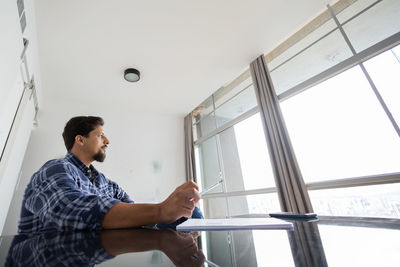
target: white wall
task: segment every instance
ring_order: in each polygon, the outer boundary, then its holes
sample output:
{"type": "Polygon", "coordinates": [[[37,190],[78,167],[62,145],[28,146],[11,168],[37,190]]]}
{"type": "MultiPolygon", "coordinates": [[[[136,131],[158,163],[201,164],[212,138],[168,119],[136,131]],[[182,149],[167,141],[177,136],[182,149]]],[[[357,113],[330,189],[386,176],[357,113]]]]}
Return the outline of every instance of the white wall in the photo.
{"type": "Polygon", "coordinates": [[[23,97],[20,103],[21,96],[24,90],[24,82],[28,82],[34,74],[38,91],[40,93],[40,75],[38,58],[37,43],[35,20],[35,13],[32,1],[27,1],[27,5],[25,5],[25,12],[27,23],[24,33],[22,34],[19,22],[19,16],[17,6],[17,2],[13,0],[4,0],[0,2],[0,153],[5,145],[4,153],[0,163],[0,232],[2,231],[13,195],[14,189],[18,181],[20,170],[33,124],[33,120],[35,112],[33,100],[30,98],[31,90],[26,89],[23,97]],[[26,58],[28,65],[28,73],[24,68],[24,74],[29,73],[29,78],[21,74],[21,70],[24,66],[20,58],[23,50],[23,38],[27,38],[30,41],[26,51],[26,58]],[[16,115],[14,124],[12,124],[15,115],[16,115]],[[19,104],[18,112],[16,112],[19,104]]]}
{"type": "Polygon", "coordinates": [[[96,167],[108,177],[121,185],[136,202],[153,202],[162,201],[177,186],[185,181],[184,174],[184,151],[183,118],[181,117],[158,114],[145,114],[135,111],[130,107],[122,107],[112,103],[106,107],[96,106],[95,96],[91,99],[84,99],[80,102],[68,103],[60,99],[47,103],[44,108],[39,111],[39,126],[32,133],[22,168],[22,177],[12,202],[2,234],[16,234],[23,193],[26,186],[32,174],[48,160],[54,158],[64,156],[66,152],[61,135],[64,126],[68,119],[77,115],[98,115],[103,117],[105,121],[104,130],[106,135],[110,140],[110,144],[105,162],[101,163],[95,163],[96,167]],[[162,165],[161,169],[154,168],[154,163],[162,165]]]}
{"type": "MultiPolygon", "coordinates": [[[[183,118],[176,115],[153,114],[138,112],[134,106],[122,106],[117,103],[111,103],[106,106],[101,106],[96,103],[96,95],[89,99],[81,99],[79,95],[70,95],[70,102],[53,95],[55,85],[57,90],[68,91],[68,85],[52,83],[49,87],[45,82],[50,79],[41,79],[40,68],[44,63],[39,61],[39,55],[43,55],[47,51],[39,51],[41,47],[37,40],[37,34],[40,34],[40,29],[36,30],[35,1],[25,1],[25,9],[27,21],[27,26],[23,35],[19,27],[17,5],[15,0],[1,1],[0,22],[7,21],[0,25],[0,51],[6,51],[5,45],[10,48],[8,52],[1,53],[0,78],[9,77],[8,84],[1,78],[1,102],[8,91],[2,90],[11,86],[19,73],[19,57],[22,51],[22,36],[30,41],[27,52],[27,59],[30,76],[34,75],[39,101],[38,127],[32,131],[25,155],[20,153],[19,158],[24,157],[21,170],[21,178],[15,189],[2,233],[4,235],[16,234],[17,227],[24,190],[32,174],[42,166],[49,159],[62,157],[66,154],[61,134],[66,121],[76,115],[99,115],[105,119],[105,132],[111,142],[105,163],[95,163],[98,169],[111,179],[119,183],[130,195],[136,202],[155,202],[162,201],[177,186],[185,181],[184,174],[184,151],[183,118]],[[13,27],[2,27],[1,25],[11,25],[9,21],[13,21],[13,27]],[[13,75],[9,74],[9,69],[14,69],[13,75]]],[[[17,182],[16,179],[1,188],[10,192],[10,196],[17,182]]],[[[7,211],[7,206],[1,216],[3,223],[7,211]]],[[[44,78],[51,74],[51,72],[46,72],[44,78]]],[[[50,66],[52,70],[57,66],[50,66]]]]}
{"type": "Polygon", "coordinates": [[[19,22],[17,5],[15,1],[7,0],[5,1],[0,1],[0,153],[3,150],[7,137],[19,99],[23,90],[23,83],[21,82],[20,67],[21,62],[20,57],[23,47],[22,36],[19,22]]]}

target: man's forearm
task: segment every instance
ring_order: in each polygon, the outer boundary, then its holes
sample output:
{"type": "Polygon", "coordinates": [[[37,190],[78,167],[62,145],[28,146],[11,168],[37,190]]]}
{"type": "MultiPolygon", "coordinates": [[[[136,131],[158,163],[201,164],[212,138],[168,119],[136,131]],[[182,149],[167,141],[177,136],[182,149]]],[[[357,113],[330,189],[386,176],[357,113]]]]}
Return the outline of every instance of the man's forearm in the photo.
{"type": "Polygon", "coordinates": [[[106,214],[102,222],[102,227],[105,229],[111,229],[126,228],[142,226],[146,225],[153,224],[160,222],[161,210],[160,204],[136,204],[119,202],[112,207],[106,214]]]}
{"type": "Polygon", "coordinates": [[[194,208],[196,203],[199,201],[200,197],[198,191],[198,187],[193,181],[189,181],[175,189],[173,193],[169,195],[167,199],[158,204],[139,204],[119,202],[112,207],[106,214],[102,222],[102,228],[107,229],[128,228],[160,223],[170,223],[182,217],[190,217],[194,208]]]}

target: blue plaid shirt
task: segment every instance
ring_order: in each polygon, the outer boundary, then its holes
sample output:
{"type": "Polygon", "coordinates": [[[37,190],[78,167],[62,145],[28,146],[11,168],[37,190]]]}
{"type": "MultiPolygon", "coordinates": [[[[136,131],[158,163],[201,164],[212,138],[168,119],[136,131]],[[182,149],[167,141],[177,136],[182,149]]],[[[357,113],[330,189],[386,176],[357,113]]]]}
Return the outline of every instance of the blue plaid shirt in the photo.
{"type": "Polygon", "coordinates": [[[30,233],[56,230],[57,231],[80,230],[86,229],[93,230],[100,229],[103,218],[110,208],[120,201],[130,203],[134,203],[123,189],[119,187],[117,183],[111,181],[98,171],[91,165],[88,167],[80,161],[77,157],[68,152],[65,158],[59,159],[51,160],[44,164],[32,177],[30,182],[25,190],[18,229],[18,233],[30,233]]]}

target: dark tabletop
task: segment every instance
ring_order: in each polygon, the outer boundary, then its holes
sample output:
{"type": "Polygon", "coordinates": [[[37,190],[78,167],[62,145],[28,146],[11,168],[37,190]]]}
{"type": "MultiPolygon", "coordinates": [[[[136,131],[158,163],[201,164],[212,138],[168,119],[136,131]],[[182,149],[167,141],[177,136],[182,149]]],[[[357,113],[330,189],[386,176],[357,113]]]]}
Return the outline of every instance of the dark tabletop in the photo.
{"type": "Polygon", "coordinates": [[[329,217],[320,217],[318,221],[309,222],[294,221],[294,230],[257,230],[223,231],[207,231],[196,233],[181,233],[170,230],[131,229],[123,230],[110,230],[99,232],[46,233],[30,235],[0,236],[0,266],[127,266],[207,266],[206,261],[210,261],[218,266],[340,266],[400,266],[400,225],[399,220],[388,219],[329,217]]]}

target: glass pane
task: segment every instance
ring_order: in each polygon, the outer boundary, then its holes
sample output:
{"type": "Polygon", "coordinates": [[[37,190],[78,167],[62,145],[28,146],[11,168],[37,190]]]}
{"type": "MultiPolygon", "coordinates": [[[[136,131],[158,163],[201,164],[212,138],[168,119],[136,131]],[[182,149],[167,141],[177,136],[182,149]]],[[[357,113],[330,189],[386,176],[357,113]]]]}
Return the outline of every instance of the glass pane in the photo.
{"type": "Polygon", "coordinates": [[[274,178],[270,162],[268,150],[260,117],[259,112],[231,127],[219,134],[224,170],[227,191],[239,191],[264,188],[271,187],[275,187],[274,178]]]}
{"type": "Polygon", "coordinates": [[[220,106],[235,96],[248,87],[252,84],[252,80],[251,75],[244,80],[236,85],[231,85],[231,84],[226,87],[223,87],[215,92],[214,95],[214,99],[216,108],[220,106]]]}
{"type": "Polygon", "coordinates": [[[229,217],[228,210],[227,202],[225,197],[218,197],[216,198],[204,198],[200,200],[200,207],[202,210],[205,218],[225,218],[229,217]]]}
{"type": "Polygon", "coordinates": [[[193,132],[194,140],[196,140],[206,135],[216,129],[216,125],[214,113],[213,109],[213,100],[211,95],[209,98],[208,98],[201,104],[193,110],[193,132]]]}
{"type": "Polygon", "coordinates": [[[344,188],[320,190],[309,190],[309,195],[311,199],[314,210],[317,214],[323,215],[342,216],[384,217],[393,218],[400,218],[400,184],[396,183],[397,184],[391,184],[344,188]]]}
{"type": "Polygon", "coordinates": [[[200,201],[200,207],[204,212],[205,218],[222,218],[239,216],[253,214],[262,214],[266,215],[271,212],[280,211],[280,207],[277,193],[269,193],[267,194],[260,194],[239,196],[227,197],[221,197],[205,198],[200,201]]]}
{"type": "Polygon", "coordinates": [[[196,123],[197,123],[202,119],[208,115],[213,111],[213,103],[212,96],[211,96],[206,99],[206,100],[193,110],[193,122],[196,123]]]}
{"type": "Polygon", "coordinates": [[[257,106],[257,101],[254,89],[252,83],[243,90],[225,103],[221,106],[217,108],[215,112],[216,114],[216,120],[218,127],[228,122],[242,114],[253,108],[257,106]]]}
{"type": "Polygon", "coordinates": [[[252,214],[268,214],[268,213],[280,211],[280,207],[277,193],[271,193],[267,194],[261,194],[241,196],[230,197],[228,198],[229,214],[231,216],[236,216],[252,214]]]}
{"type": "Polygon", "coordinates": [[[400,171],[400,140],[394,129],[375,96],[360,68],[357,66],[316,86],[281,103],[282,110],[296,155],[305,181],[309,182],[395,172],[400,171]]]}
{"type": "Polygon", "coordinates": [[[306,80],[337,64],[350,57],[352,54],[338,29],[336,30],[330,34],[287,62],[271,72],[271,76],[276,92],[278,95],[306,80]]]}
{"type": "MultiPolygon", "coordinates": [[[[201,186],[200,191],[216,183],[220,179],[221,171],[219,163],[217,145],[216,140],[216,136],[210,138],[198,145],[198,153],[194,154],[199,158],[196,162],[199,162],[199,166],[196,166],[197,169],[200,169],[200,176],[201,182],[201,186]]],[[[208,192],[210,193],[223,192],[223,186],[219,186],[208,192]]]]}
{"type": "Polygon", "coordinates": [[[287,61],[294,56],[311,45],[319,39],[337,27],[335,22],[331,19],[330,19],[319,27],[315,29],[307,35],[302,39],[287,49],[275,58],[270,62],[268,62],[268,67],[271,72],[280,65],[287,61]]]}
{"type": "Polygon", "coordinates": [[[351,5],[344,9],[340,12],[335,14],[341,24],[345,23],[347,20],[351,20],[354,16],[360,12],[361,12],[367,8],[372,7],[374,3],[381,1],[382,0],[358,0],[353,2],[351,5]]]}
{"type": "Polygon", "coordinates": [[[193,124],[192,129],[193,136],[193,140],[194,142],[197,141],[200,129],[198,129],[198,124],[193,124]]]}
{"type": "Polygon", "coordinates": [[[365,62],[364,65],[366,68],[378,90],[396,121],[399,126],[400,124],[400,45],[375,57],[365,62]]]}
{"type": "MultiPolygon", "coordinates": [[[[351,42],[356,51],[359,52],[392,35],[400,31],[400,25],[399,21],[400,15],[400,1],[396,0],[386,0],[382,1],[377,1],[377,4],[357,17],[345,24],[343,27],[351,42]]],[[[344,13],[337,16],[340,22],[343,22],[348,17],[348,13],[344,13]]],[[[359,1],[358,6],[367,6],[372,1],[364,1],[359,1]]]]}
{"type": "Polygon", "coordinates": [[[200,187],[198,188],[202,188],[202,181],[201,183],[202,177],[201,167],[200,158],[200,152],[199,145],[195,145],[194,148],[195,166],[195,174],[197,185],[200,187]]]}
{"type": "Polygon", "coordinates": [[[212,112],[204,117],[197,123],[194,125],[193,130],[195,132],[194,137],[196,137],[195,141],[196,140],[210,133],[216,129],[216,124],[215,119],[214,112],[212,112]]]}
{"type": "Polygon", "coordinates": [[[247,198],[246,196],[234,196],[236,197],[231,197],[227,198],[228,202],[229,217],[230,216],[236,216],[245,215],[249,214],[249,208],[247,198]]]}

